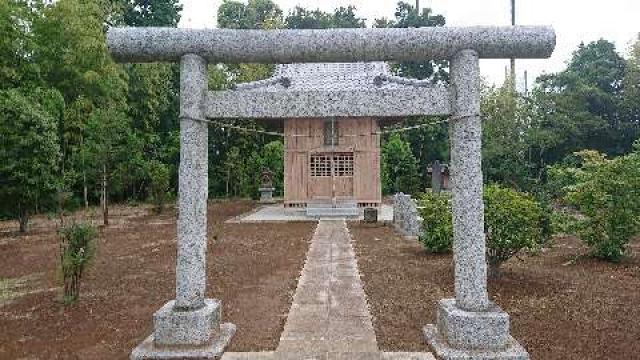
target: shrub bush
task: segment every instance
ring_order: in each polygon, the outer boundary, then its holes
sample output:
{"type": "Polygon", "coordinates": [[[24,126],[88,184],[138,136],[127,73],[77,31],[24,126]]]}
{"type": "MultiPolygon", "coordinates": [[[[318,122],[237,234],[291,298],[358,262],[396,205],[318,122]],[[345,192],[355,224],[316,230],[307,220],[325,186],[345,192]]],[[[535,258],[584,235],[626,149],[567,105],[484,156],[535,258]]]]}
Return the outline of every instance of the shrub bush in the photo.
{"type": "Polygon", "coordinates": [[[421,195],[418,202],[420,206],[419,211],[423,221],[422,230],[419,239],[427,251],[433,253],[443,253],[451,250],[452,242],[452,219],[450,207],[450,196],[446,193],[436,193],[428,192],[421,195]]]}
{"type": "Polygon", "coordinates": [[[88,224],[72,224],[60,229],[60,236],[61,240],[60,249],[60,270],[63,283],[63,299],[65,304],[69,304],[74,302],[79,298],[80,290],[80,284],[84,271],[89,265],[95,254],[95,240],[97,233],[95,228],[88,224]]]}
{"type": "MultiPolygon", "coordinates": [[[[500,265],[523,249],[535,249],[544,239],[547,235],[544,229],[548,218],[544,217],[542,208],[530,195],[496,185],[489,185],[484,188],[485,218],[485,229],[487,245],[487,260],[491,273],[497,273],[500,265]]],[[[451,207],[448,194],[426,194],[421,197],[420,206],[420,212],[423,219],[423,232],[420,237],[420,241],[428,252],[440,252],[449,251],[452,245],[453,233],[451,207]]]]}
{"type": "Polygon", "coordinates": [[[513,189],[495,185],[488,185],[484,190],[485,216],[485,230],[487,246],[487,257],[490,273],[497,274],[502,263],[524,249],[535,249],[539,243],[543,241],[543,222],[542,209],[532,196],[528,194],[519,192],[513,189]]]}
{"type": "Polygon", "coordinates": [[[627,249],[628,242],[640,229],[640,142],[636,141],[635,151],[630,154],[613,159],[600,162],[599,166],[585,167],[581,168],[582,174],[578,183],[568,189],[566,198],[569,203],[575,206],[585,216],[578,219],[576,226],[576,232],[583,242],[590,247],[593,256],[615,262],[620,261],[627,249]]]}

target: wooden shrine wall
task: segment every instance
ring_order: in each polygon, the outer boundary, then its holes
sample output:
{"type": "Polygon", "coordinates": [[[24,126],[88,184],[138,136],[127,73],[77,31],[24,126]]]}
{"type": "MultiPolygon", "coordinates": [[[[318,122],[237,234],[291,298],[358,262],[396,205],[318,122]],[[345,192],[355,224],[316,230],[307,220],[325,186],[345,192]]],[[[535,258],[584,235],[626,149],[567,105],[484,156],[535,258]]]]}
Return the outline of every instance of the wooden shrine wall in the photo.
{"type": "MultiPolygon", "coordinates": [[[[331,200],[331,194],[335,194],[338,200],[351,198],[356,201],[362,206],[369,204],[379,204],[381,200],[380,165],[380,143],[379,126],[377,120],[372,118],[337,118],[338,144],[333,146],[325,144],[325,138],[324,129],[325,119],[304,118],[306,119],[288,119],[284,120],[285,148],[284,158],[285,170],[284,186],[285,202],[288,206],[303,205],[309,201],[318,200],[331,200]],[[353,153],[353,173],[351,178],[343,177],[311,177],[312,173],[326,175],[322,169],[310,168],[311,156],[337,154],[343,155],[353,153]]],[[[350,173],[351,169],[338,168],[341,173],[350,173]]]]}

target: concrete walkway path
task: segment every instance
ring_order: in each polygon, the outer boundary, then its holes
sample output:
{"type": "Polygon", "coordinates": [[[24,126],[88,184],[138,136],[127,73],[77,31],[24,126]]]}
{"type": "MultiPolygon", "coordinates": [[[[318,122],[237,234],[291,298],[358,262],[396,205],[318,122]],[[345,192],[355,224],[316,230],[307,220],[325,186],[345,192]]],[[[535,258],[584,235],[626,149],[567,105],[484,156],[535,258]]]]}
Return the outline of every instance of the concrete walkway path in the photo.
{"type": "Polygon", "coordinates": [[[368,355],[379,352],[361,281],[359,276],[354,252],[349,234],[344,220],[320,220],[307,255],[307,259],[300,279],[280,342],[276,352],[283,355],[289,353],[308,354],[310,358],[326,358],[328,353],[341,354],[350,354],[344,358],[354,359],[353,353],[368,355]]]}
{"type": "Polygon", "coordinates": [[[358,270],[351,238],[344,219],[338,220],[320,220],[313,237],[285,326],[276,352],[248,353],[226,353],[222,360],[340,360],[344,359],[359,360],[430,360],[434,359],[430,353],[384,353],[379,351],[372,322],[358,270]]]}

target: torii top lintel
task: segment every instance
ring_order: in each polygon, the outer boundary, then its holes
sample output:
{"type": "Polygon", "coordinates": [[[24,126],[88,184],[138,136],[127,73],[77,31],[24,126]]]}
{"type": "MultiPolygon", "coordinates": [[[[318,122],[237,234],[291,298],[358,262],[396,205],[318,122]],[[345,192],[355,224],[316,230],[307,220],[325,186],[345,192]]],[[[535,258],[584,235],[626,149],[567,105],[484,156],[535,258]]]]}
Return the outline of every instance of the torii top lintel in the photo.
{"type": "Polygon", "coordinates": [[[157,28],[149,27],[125,28],[111,28],[107,34],[107,42],[110,53],[118,62],[144,62],[177,61],[186,54],[196,54],[212,62],[239,63],[243,62],[264,63],[321,62],[402,61],[429,60],[446,60],[463,50],[475,50],[480,58],[548,58],[555,48],[556,38],[554,30],[546,26],[474,26],[470,27],[379,28],[300,30],[254,30],[208,29],[157,28]]]}

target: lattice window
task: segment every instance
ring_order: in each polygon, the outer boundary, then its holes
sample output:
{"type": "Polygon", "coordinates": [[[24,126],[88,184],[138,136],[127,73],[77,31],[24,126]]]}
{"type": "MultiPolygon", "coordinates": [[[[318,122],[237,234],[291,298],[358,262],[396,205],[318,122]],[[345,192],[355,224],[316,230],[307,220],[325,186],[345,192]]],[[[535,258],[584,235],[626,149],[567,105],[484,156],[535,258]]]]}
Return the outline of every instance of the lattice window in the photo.
{"type": "Polygon", "coordinates": [[[331,177],[333,171],[333,176],[340,177],[352,177],[354,173],[354,157],[353,153],[336,153],[334,154],[312,154],[310,160],[310,173],[311,177],[331,177]]]}
{"type": "Polygon", "coordinates": [[[334,176],[347,177],[353,176],[354,170],[354,158],[353,153],[338,153],[334,155],[334,176]]]}
{"type": "Polygon", "coordinates": [[[310,171],[311,177],[331,177],[331,155],[329,154],[325,155],[321,154],[315,154],[311,156],[310,163],[310,171]]]}

